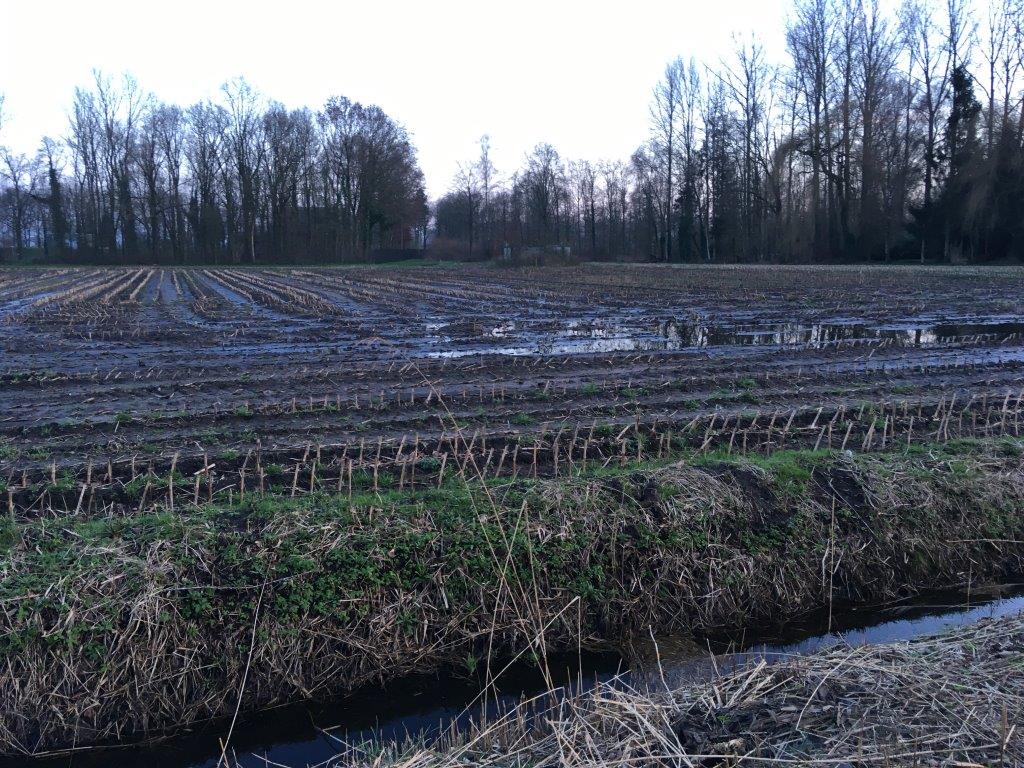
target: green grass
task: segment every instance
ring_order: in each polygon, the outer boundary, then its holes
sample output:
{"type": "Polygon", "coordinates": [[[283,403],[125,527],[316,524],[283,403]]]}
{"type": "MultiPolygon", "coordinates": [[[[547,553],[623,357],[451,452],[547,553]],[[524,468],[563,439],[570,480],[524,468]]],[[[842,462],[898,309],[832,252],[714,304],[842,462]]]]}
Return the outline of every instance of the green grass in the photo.
{"type": "Polygon", "coordinates": [[[75,490],[77,486],[76,478],[72,473],[66,472],[61,472],[54,480],[47,484],[46,490],[52,493],[65,493],[75,490]]]}
{"type": "Polygon", "coordinates": [[[165,476],[161,475],[140,474],[133,480],[125,484],[124,489],[126,495],[132,499],[140,499],[148,486],[152,490],[162,490],[168,488],[172,479],[176,487],[188,489],[191,478],[186,477],[177,470],[165,476]]]}
{"type": "Polygon", "coordinates": [[[692,461],[699,466],[705,466],[724,463],[736,466],[758,467],[766,471],[774,478],[781,490],[792,496],[806,494],[814,467],[824,464],[834,452],[827,450],[776,450],[771,455],[757,454],[728,454],[724,448],[704,455],[695,456],[692,461]]]}
{"type": "Polygon", "coordinates": [[[0,438],[0,461],[15,461],[20,457],[21,453],[19,449],[8,439],[0,438]]]}
{"type": "Polygon", "coordinates": [[[441,465],[441,461],[435,457],[429,456],[419,460],[416,465],[421,471],[428,472],[436,472],[440,470],[441,465]]]}

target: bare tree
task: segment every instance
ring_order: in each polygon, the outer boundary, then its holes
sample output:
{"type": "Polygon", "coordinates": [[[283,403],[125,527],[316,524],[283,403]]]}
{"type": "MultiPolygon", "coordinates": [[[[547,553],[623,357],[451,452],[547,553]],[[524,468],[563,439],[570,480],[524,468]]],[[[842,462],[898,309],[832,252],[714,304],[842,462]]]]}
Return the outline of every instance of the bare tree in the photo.
{"type": "Polygon", "coordinates": [[[802,124],[799,129],[808,139],[802,150],[808,157],[811,165],[810,198],[812,229],[812,253],[816,256],[835,251],[833,232],[836,172],[833,115],[834,106],[833,81],[830,75],[836,47],[836,15],[830,0],[798,0],[794,17],[787,28],[787,45],[792,58],[793,75],[802,106],[802,124]]]}
{"type": "Polygon", "coordinates": [[[891,73],[895,66],[896,40],[881,12],[877,0],[867,0],[860,4],[858,15],[856,92],[859,104],[861,127],[861,145],[859,219],[859,256],[863,258],[876,250],[881,230],[881,214],[882,206],[880,186],[882,173],[880,166],[882,155],[881,144],[885,128],[882,118],[883,103],[888,93],[891,73]]]}
{"type": "Polygon", "coordinates": [[[9,183],[11,192],[11,221],[15,255],[20,259],[24,258],[26,245],[25,238],[26,213],[31,200],[35,168],[33,161],[23,154],[18,154],[6,148],[0,148],[0,176],[9,183]]]}
{"type": "Polygon", "coordinates": [[[49,222],[49,237],[46,241],[52,245],[53,254],[62,259],[67,256],[68,242],[68,220],[65,205],[64,185],[61,180],[63,173],[60,144],[49,137],[43,137],[39,156],[40,163],[45,163],[47,195],[35,194],[36,199],[47,206],[49,222]]]}
{"type": "Polygon", "coordinates": [[[480,138],[480,153],[475,166],[475,172],[479,182],[481,198],[480,213],[480,228],[484,244],[485,252],[489,251],[493,246],[491,227],[492,220],[491,213],[491,195],[495,179],[496,170],[490,158],[490,138],[487,134],[480,138]]]}
{"type": "Polygon", "coordinates": [[[477,216],[480,181],[477,175],[477,168],[475,164],[460,164],[455,180],[455,186],[463,197],[465,208],[468,230],[468,255],[472,260],[474,253],[474,243],[477,232],[477,216]]]}
{"type": "Polygon", "coordinates": [[[655,154],[660,158],[659,163],[662,169],[662,181],[663,195],[658,196],[660,212],[660,250],[663,261],[670,261],[673,255],[672,240],[672,215],[674,203],[674,164],[676,149],[676,140],[686,77],[685,67],[681,58],[676,58],[667,65],[663,77],[654,88],[651,113],[655,154]]]}
{"type": "MultiPolygon", "coordinates": [[[[230,124],[227,132],[228,158],[231,165],[232,176],[237,184],[237,192],[231,183],[226,184],[229,220],[234,220],[237,207],[238,227],[242,242],[237,244],[228,243],[237,260],[244,252],[252,262],[256,262],[255,236],[261,165],[264,157],[264,148],[260,117],[261,97],[244,79],[238,78],[223,85],[222,90],[226,98],[230,124]]],[[[235,227],[229,227],[229,232],[234,231],[235,227]]]]}
{"type": "Polygon", "coordinates": [[[737,41],[735,66],[723,64],[720,76],[738,112],[742,143],[742,159],[739,178],[742,227],[742,241],[740,246],[745,257],[756,254],[760,259],[764,254],[760,250],[765,244],[764,229],[764,200],[762,196],[763,181],[762,172],[767,166],[767,140],[762,139],[768,132],[768,94],[774,74],[767,64],[763,47],[754,39],[737,41]]]}
{"type": "MultiPolygon", "coordinates": [[[[925,133],[923,141],[923,166],[924,170],[922,211],[924,219],[931,218],[936,176],[939,170],[940,115],[948,99],[952,60],[949,49],[937,36],[938,30],[933,20],[931,10],[920,0],[906,0],[901,9],[901,26],[905,41],[910,53],[910,76],[919,78],[922,84],[921,102],[925,120],[925,133]]],[[[923,262],[928,249],[927,236],[920,239],[920,257],[923,262]]]]}

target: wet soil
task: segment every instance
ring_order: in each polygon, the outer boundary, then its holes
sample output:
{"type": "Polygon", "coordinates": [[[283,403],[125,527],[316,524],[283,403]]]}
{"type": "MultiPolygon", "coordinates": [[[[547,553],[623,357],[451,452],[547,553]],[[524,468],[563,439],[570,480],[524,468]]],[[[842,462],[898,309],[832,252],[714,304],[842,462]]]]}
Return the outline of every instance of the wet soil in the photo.
{"type": "MultiPolygon", "coordinates": [[[[349,457],[368,444],[424,446],[425,456],[449,439],[469,443],[475,435],[497,447],[551,442],[555,432],[588,433],[642,424],[661,439],[714,416],[712,444],[721,444],[720,425],[790,421],[792,413],[844,414],[870,402],[869,417],[891,406],[934,415],[951,400],[978,413],[956,421],[961,435],[990,434],[994,418],[1005,429],[1019,429],[1020,394],[1024,391],[1024,272],[1015,269],[598,267],[519,272],[472,268],[366,269],[0,270],[0,480],[8,487],[119,464],[168,471],[175,458],[237,468],[254,450],[287,464],[327,445],[349,457]]],[[[849,445],[862,446],[866,421],[848,435],[849,445]]]]}

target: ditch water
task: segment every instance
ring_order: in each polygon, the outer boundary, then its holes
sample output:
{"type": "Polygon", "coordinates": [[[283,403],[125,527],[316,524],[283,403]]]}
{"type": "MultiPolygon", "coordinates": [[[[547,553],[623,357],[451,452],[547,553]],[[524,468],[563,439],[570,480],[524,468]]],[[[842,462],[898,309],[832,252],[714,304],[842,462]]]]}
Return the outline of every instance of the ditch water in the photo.
{"type": "MultiPolygon", "coordinates": [[[[839,606],[831,613],[815,613],[758,636],[709,638],[698,645],[688,638],[669,637],[658,640],[659,669],[652,660],[655,656],[649,641],[638,646],[634,671],[623,677],[635,685],[648,681],[659,686],[662,674],[670,686],[694,682],[754,659],[777,660],[843,642],[853,645],[893,642],[928,635],[988,617],[1006,616],[1024,611],[1024,584],[1007,584],[968,592],[954,591],[933,592],[884,606],[839,606]]],[[[453,723],[466,723],[480,714],[479,683],[454,674],[406,678],[381,690],[360,693],[327,703],[290,706],[261,713],[237,724],[231,741],[233,764],[246,768],[328,766],[331,757],[343,751],[343,743],[434,734],[453,723]]],[[[17,762],[35,768],[122,768],[144,765],[148,768],[216,768],[220,752],[219,740],[228,732],[226,723],[218,729],[183,736],[148,747],[125,747],[52,759],[17,762]]],[[[555,684],[572,687],[582,680],[586,686],[616,678],[625,663],[621,654],[611,652],[563,655],[549,661],[555,684]]],[[[500,696],[487,705],[491,715],[548,689],[537,669],[525,665],[511,668],[499,679],[500,696]]]]}

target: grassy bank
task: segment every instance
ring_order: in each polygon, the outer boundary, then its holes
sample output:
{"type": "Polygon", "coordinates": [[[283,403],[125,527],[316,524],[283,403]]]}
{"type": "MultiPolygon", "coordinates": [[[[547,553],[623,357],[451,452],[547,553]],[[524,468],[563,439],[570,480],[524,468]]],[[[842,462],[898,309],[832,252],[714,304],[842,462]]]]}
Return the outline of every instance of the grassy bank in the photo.
{"type": "Polygon", "coordinates": [[[779,451],[769,457],[705,456],[671,464],[627,466],[570,479],[477,483],[450,481],[441,488],[376,495],[315,495],[299,499],[251,496],[243,503],[203,505],[113,518],[70,516],[5,524],[0,531],[0,648],[7,671],[0,680],[0,752],[34,752],[147,734],[233,713],[241,692],[242,710],[338,691],[370,681],[449,663],[474,668],[523,651],[538,657],[556,648],[595,643],[652,625],[661,630],[732,628],[767,619],[777,620],[840,598],[876,599],[921,588],[1019,572],[1024,534],[1024,442],[992,439],[914,448],[913,452],[863,455],[779,451]]]}

